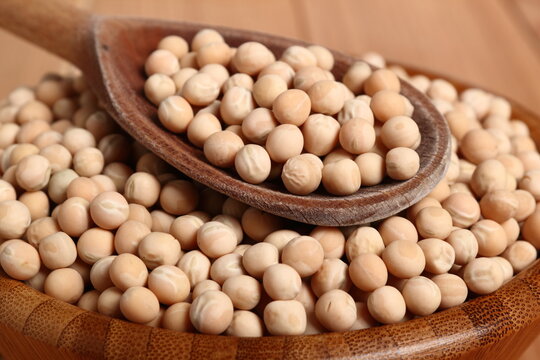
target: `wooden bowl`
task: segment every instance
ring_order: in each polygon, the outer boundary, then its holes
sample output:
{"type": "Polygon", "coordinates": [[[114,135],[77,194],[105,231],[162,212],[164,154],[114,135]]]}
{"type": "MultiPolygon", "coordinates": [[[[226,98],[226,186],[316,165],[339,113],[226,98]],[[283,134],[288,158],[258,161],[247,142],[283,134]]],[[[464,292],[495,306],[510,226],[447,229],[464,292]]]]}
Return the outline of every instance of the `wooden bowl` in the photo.
{"type": "MultiPolygon", "coordinates": [[[[9,359],[193,359],[199,358],[282,359],[354,358],[369,359],[452,359],[457,358],[480,359],[506,359],[518,357],[537,335],[540,329],[540,259],[493,294],[476,298],[457,307],[395,325],[388,325],[362,330],[306,336],[281,336],[257,338],[242,338],[182,333],[135,324],[86,311],[38,292],[20,282],[9,279],[0,271],[0,353],[9,359]]],[[[540,119],[512,102],[515,117],[527,123],[536,142],[540,145],[540,119]]],[[[459,90],[470,86],[458,81],[452,81],[459,90]]],[[[411,73],[426,73],[406,66],[411,73]]]]}

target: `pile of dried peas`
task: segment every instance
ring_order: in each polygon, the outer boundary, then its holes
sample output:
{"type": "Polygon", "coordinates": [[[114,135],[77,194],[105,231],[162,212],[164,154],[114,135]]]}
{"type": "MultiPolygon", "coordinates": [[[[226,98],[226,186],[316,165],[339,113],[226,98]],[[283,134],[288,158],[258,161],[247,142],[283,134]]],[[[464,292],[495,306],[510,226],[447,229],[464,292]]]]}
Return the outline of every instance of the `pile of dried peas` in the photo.
{"type": "Polygon", "coordinates": [[[366,62],[357,62],[345,73],[341,82],[336,80],[330,71],[334,64],[333,54],[321,46],[291,46],[284,51],[279,61],[263,43],[247,42],[232,50],[216,30],[206,29],[198,32],[192,40],[190,53],[188,44],[182,37],[168,36],[158,44],[158,49],[151,53],[145,63],[146,74],[145,93],[148,99],[159,107],[158,113],[161,124],[173,133],[184,134],[192,144],[203,149],[206,159],[213,165],[223,168],[234,168],[239,177],[253,185],[280,178],[285,188],[295,195],[308,195],[322,186],[329,195],[344,196],[357,192],[361,186],[378,185],[387,176],[394,180],[409,180],[419,171],[420,159],[416,150],[421,142],[420,130],[412,117],[414,108],[408,99],[400,94],[401,84],[397,75],[388,69],[373,70],[366,62]]]}
{"type": "MultiPolygon", "coordinates": [[[[441,79],[431,80],[421,75],[409,77],[401,67],[388,68],[427,94],[445,116],[453,133],[452,162],[444,180],[425,198],[402,213],[373,224],[344,228],[314,227],[288,222],[235,201],[189,180],[125,135],[99,106],[82,76],[46,75],[34,88],[18,87],[0,103],[0,265],[8,275],[54,297],[92,311],[140,323],[174,330],[240,336],[313,334],[329,331],[344,331],[394,323],[462,304],[470,292],[483,295],[494,291],[535,261],[540,243],[540,156],[524,122],[512,118],[508,101],[473,88],[459,94],[451,84],[441,79]]],[[[181,71],[202,74],[194,67],[201,54],[196,36],[191,51],[180,59],[181,71]]],[[[177,37],[168,37],[159,45],[172,48],[183,42],[177,37]]],[[[373,53],[363,59],[385,68],[384,59],[373,53]]],[[[235,74],[224,82],[245,81],[252,77],[235,74]]],[[[314,46],[314,54],[329,54],[326,50],[314,46]]],[[[207,116],[202,108],[194,117],[207,116]]],[[[359,61],[348,73],[361,66],[359,61]]]]}

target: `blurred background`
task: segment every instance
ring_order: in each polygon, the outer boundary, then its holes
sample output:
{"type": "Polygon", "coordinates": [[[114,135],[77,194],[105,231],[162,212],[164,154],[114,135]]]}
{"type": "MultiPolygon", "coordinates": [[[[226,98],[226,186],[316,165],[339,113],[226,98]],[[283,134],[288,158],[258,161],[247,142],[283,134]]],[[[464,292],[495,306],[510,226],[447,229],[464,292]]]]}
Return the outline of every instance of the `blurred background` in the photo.
{"type": "MultiPolygon", "coordinates": [[[[436,1],[414,0],[403,1],[399,0],[370,1],[364,0],[189,0],[65,0],[98,14],[109,15],[125,15],[189,21],[260,31],[304,40],[357,56],[369,51],[376,51],[393,62],[410,65],[452,77],[498,93],[516,101],[535,113],[540,115],[540,0],[444,0],[436,1]]],[[[66,66],[57,58],[0,30],[0,98],[19,85],[34,85],[45,72],[59,70],[66,66]]],[[[540,355],[540,337],[521,359],[526,360],[538,359],[540,355]]]]}
{"type": "MultiPolygon", "coordinates": [[[[540,115],[540,0],[454,0],[436,1],[414,0],[403,1],[397,0],[372,1],[362,0],[196,0],[66,0],[98,14],[139,16],[198,22],[213,25],[222,25],[271,33],[317,43],[348,54],[359,55],[368,51],[377,51],[390,60],[449,75],[511,98],[540,115]]],[[[59,69],[58,59],[0,30],[0,97],[18,85],[35,83],[44,72],[59,69]]]]}

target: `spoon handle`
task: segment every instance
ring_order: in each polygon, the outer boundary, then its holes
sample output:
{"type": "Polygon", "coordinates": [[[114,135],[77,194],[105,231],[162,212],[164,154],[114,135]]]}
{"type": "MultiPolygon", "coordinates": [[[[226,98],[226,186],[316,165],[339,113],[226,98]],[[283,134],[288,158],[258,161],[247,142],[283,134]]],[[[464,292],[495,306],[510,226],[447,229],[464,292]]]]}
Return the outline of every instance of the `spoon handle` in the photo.
{"type": "Polygon", "coordinates": [[[67,1],[49,0],[0,0],[0,27],[5,29],[77,65],[84,63],[85,50],[91,27],[92,15],[67,4],[67,1]]]}

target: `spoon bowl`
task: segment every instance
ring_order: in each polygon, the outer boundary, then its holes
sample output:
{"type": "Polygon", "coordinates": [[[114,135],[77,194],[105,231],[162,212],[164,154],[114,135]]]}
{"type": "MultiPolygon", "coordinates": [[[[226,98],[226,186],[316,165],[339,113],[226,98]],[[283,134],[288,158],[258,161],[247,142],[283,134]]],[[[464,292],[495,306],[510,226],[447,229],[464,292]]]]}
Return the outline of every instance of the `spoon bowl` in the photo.
{"type": "MultiPolygon", "coordinates": [[[[95,16],[53,1],[43,2],[35,0],[3,0],[0,4],[0,25],[71,61],[85,73],[88,83],[97,94],[100,102],[122,128],[145,147],[189,177],[215,190],[256,208],[289,219],[306,223],[329,226],[343,226],[367,223],[393,215],[415,203],[428,194],[443,177],[449,164],[450,152],[450,134],[444,118],[424,95],[405,82],[401,82],[401,93],[410,100],[415,109],[413,116],[419,127],[422,139],[418,152],[420,156],[420,169],[412,179],[400,182],[388,180],[379,185],[362,188],[354,194],[347,196],[333,196],[320,190],[307,196],[300,196],[289,193],[281,184],[271,182],[255,185],[244,182],[232,171],[216,168],[206,160],[202,151],[189,143],[185,136],[173,134],[160,125],[157,115],[157,108],[146,99],[143,91],[145,76],[143,69],[146,58],[155,49],[160,39],[168,35],[180,35],[189,42],[196,32],[208,26],[192,23],[128,18],[95,16]],[[55,26],[45,28],[52,20],[55,26]],[[60,23],[62,28],[55,29],[60,23]]],[[[308,45],[304,42],[250,31],[213,27],[221,33],[229,45],[235,47],[246,41],[258,41],[270,48],[278,58],[285,49],[292,45],[308,45]]],[[[333,51],[335,59],[333,72],[338,80],[356,59],[333,51]]]]}

